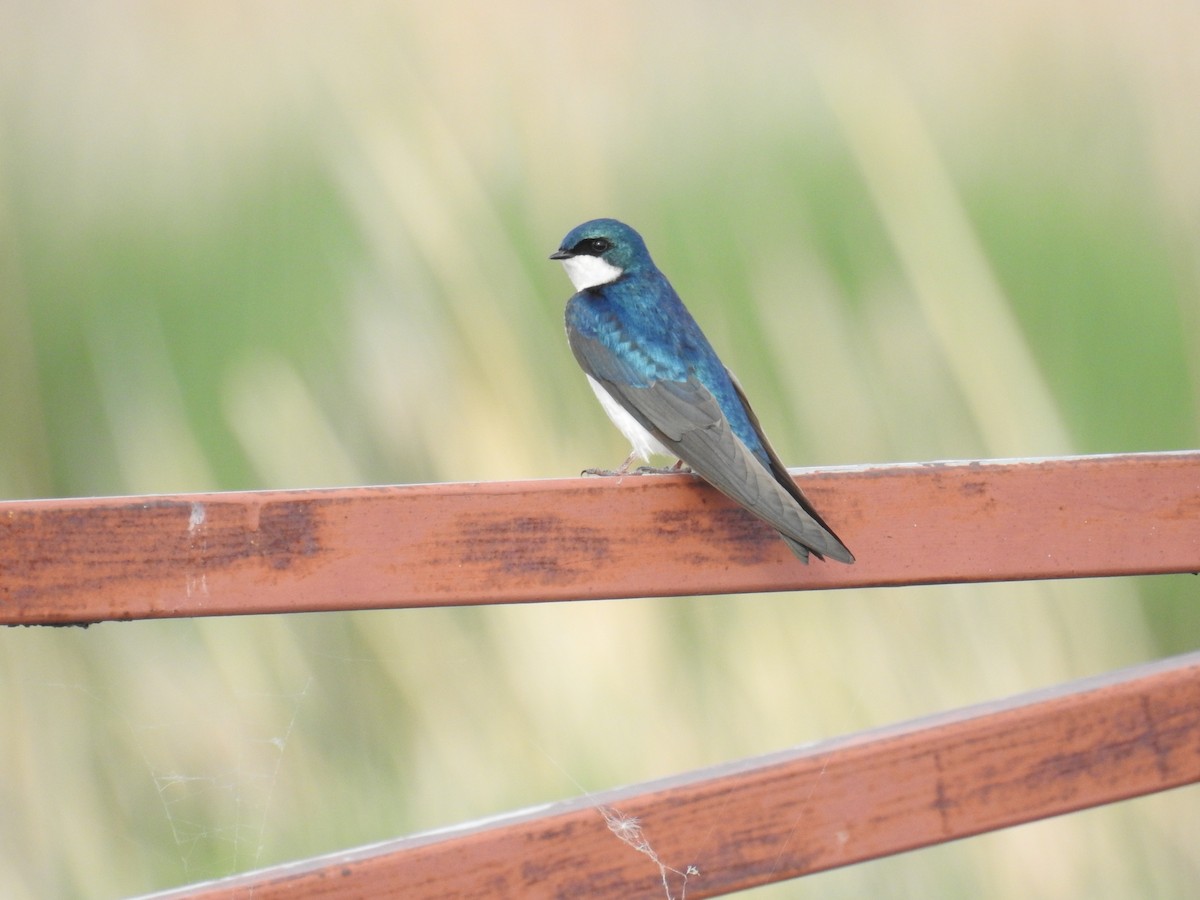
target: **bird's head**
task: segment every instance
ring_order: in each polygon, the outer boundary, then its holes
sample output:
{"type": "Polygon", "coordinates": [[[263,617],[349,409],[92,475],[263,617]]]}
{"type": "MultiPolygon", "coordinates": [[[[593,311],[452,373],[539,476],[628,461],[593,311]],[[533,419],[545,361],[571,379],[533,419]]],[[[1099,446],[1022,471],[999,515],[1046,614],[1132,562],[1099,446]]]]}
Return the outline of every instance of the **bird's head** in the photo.
{"type": "Polygon", "coordinates": [[[569,232],[556,252],[549,258],[561,261],[577,292],[613,282],[627,272],[652,265],[647,249],[640,235],[632,228],[617,220],[604,218],[585,222],[569,232]]]}

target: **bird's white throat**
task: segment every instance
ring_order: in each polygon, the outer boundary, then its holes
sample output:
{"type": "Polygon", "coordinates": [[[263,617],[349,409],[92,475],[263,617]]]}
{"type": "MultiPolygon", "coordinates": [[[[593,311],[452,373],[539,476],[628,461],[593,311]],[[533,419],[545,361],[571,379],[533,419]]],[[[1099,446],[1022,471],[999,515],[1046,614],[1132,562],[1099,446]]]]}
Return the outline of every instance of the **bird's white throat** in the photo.
{"type": "Polygon", "coordinates": [[[561,260],[564,268],[576,291],[581,291],[613,282],[622,275],[623,270],[596,256],[580,255],[561,260]]]}

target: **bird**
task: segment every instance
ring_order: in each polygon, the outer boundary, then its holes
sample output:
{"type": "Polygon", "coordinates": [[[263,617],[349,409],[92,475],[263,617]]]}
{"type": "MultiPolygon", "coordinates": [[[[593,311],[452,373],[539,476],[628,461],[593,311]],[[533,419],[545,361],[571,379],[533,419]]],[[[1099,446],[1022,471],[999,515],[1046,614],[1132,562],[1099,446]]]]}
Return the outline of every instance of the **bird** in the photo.
{"type": "Polygon", "coordinates": [[[549,259],[561,261],[575,290],[565,307],[565,326],[570,347],[606,414],[632,444],[632,452],[615,474],[625,475],[636,458],[649,462],[654,454],[677,457],[676,471],[684,465],[725,495],[776,529],[796,557],[807,564],[809,555],[851,564],[855,558],[796,485],[769,442],[737,379],[723,363],[665,275],[655,265],[640,233],[616,219],[598,217],[572,229],[549,259]]]}

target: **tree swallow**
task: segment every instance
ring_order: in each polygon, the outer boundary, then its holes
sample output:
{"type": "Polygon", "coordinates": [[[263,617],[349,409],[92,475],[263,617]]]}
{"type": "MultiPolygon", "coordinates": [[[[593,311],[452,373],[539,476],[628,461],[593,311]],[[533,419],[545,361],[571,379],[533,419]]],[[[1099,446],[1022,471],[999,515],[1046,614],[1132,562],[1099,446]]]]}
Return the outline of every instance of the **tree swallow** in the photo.
{"type": "Polygon", "coordinates": [[[717,489],[778,530],[794,554],[806,563],[810,554],[853,564],[854,556],[826,524],[794,482],[767,439],[735,376],[725,367],[663,273],[654,264],[641,236],[632,228],[614,219],[596,219],[573,228],[550,258],[561,261],[576,291],[566,305],[565,320],[569,345],[606,413],[634,448],[618,472],[624,475],[636,457],[648,461],[652,454],[674,456],[717,489]]]}

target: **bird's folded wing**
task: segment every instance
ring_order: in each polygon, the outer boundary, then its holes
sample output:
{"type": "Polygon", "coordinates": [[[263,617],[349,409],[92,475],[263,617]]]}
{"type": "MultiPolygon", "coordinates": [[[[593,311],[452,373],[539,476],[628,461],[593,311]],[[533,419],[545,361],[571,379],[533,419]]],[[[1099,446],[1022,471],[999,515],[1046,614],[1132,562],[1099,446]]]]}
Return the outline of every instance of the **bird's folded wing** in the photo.
{"type": "Polygon", "coordinates": [[[685,381],[659,380],[640,385],[636,383],[644,377],[630,370],[628,364],[597,340],[570,334],[571,347],[584,370],[601,384],[623,408],[702,478],[781,532],[798,553],[807,548],[817,554],[848,562],[854,560],[847,549],[818,522],[734,434],[714,395],[692,374],[685,381]]]}
{"type": "MultiPolygon", "coordinates": [[[[796,500],[804,511],[820,525],[831,539],[834,546],[822,553],[844,563],[853,564],[856,560],[851,552],[818,513],[793,479],[765,434],[756,414],[751,406],[739,381],[732,371],[726,370],[749,420],[770,460],[770,466],[777,480],[796,500]]],[[[785,540],[792,541],[785,534],[785,540]]]]}

